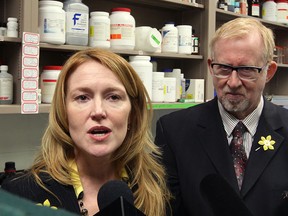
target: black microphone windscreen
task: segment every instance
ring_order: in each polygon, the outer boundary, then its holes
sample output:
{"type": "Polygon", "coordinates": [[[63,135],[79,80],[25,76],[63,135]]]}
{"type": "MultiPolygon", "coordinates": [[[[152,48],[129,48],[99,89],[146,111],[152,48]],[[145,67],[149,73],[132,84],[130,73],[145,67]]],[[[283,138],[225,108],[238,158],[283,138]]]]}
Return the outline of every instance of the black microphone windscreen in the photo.
{"type": "Polygon", "coordinates": [[[228,182],[221,176],[217,174],[210,174],[203,178],[200,184],[200,189],[203,196],[208,202],[214,212],[215,216],[232,216],[230,215],[237,216],[252,216],[252,214],[246,206],[244,202],[228,182]]]}
{"type": "Polygon", "coordinates": [[[131,190],[126,183],[120,180],[111,180],[107,182],[106,182],[99,190],[97,199],[99,208],[101,210],[107,206],[120,197],[122,197],[129,203],[134,206],[134,198],[133,194],[131,190]]]}

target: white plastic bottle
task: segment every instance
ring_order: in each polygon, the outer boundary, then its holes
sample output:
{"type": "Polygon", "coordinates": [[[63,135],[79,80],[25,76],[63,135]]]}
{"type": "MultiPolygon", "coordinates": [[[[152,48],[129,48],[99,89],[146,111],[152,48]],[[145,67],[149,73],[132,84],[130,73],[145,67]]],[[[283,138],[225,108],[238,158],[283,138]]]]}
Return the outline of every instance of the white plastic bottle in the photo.
{"type": "Polygon", "coordinates": [[[55,44],[64,44],[65,42],[65,21],[66,19],[65,12],[63,9],[63,3],[58,1],[51,1],[47,0],[49,1],[39,1],[39,9],[38,26],[40,37],[40,41],[43,42],[55,44]]]}
{"type": "Polygon", "coordinates": [[[133,50],[135,46],[135,21],[134,17],[129,13],[131,13],[131,9],[127,8],[113,8],[110,17],[110,38],[111,48],[114,49],[119,50],[124,49],[129,50],[133,50]]]}
{"type": "Polygon", "coordinates": [[[175,26],[173,22],[168,22],[170,23],[166,23],[165,25],[162,29],[162,52],[165,53],[177,53],[178,51],[178,30],[175,26]]]}
{"type": "Polygon", "coordinates": [[[129,56],[129,62],[131,66],[132,66],[139,76],[143,83],[148,93],[150,98],[152,99],[152,73],[153,67],[151,62],[150,61],[151,57],[149,56],[129,56]]]}
{"type": "Polygon", "coordinates": [[[177,101],[176,94],[176,78],[174,77],[164,77],[164,102],[175,102],[177,101]]]}
{"type": "Polygon", "coordinates": [[[162,37],[161,33],[155,28],[153,28],[149,26],[140,26],[135,28],[135,50],[141,50],[147,52],[155,52],[161,47],[162,37]]]}
{"type": "Polygon", "coordinates": [[[277,12],[276,17],[277,15],[277,22],[280,23],[284,24],[288,24],[288,4],[287,0],[277,0],[276,5],[277,3],[277,12]]]}
{"type": "Polygon", "coordinates": [[[152,75],[152,102],[163,102],[164,100],[164,72],[153,72],[152,75]]]}
{"type": "Polygon", "coordinates": [[[274,0],[265,0],[265,1],[262,6],[262,18],[265,20],[272,21],[276,22],[277,20],[277,5],[274,0]]]}
{"type": "Polygon", "coordinates": [[[174,77],[176,80],[176,84],[175,88],[176,94],[176,100],[179,100],[181,97],[181,69],[177,68],[175,68],[171,71],[173,72],[167,72],[165,73],[165,77],[174,77]]]}
{"type": "Polygon", "coordinates": [[[88,44],[89,21],[89,7],[82,3],[82,0],[66,0],[64,3],[64,9],[66,12],[66,44],[73,45],[87,46],[88,44]]]}
{"type": "Polygon", "coordinates": [[[186,97],[186,80],[183,73],[181,73],[181,98],[179,99],[185,99],[186,97]]]}
{"type": "Polygon", "coordinates": [[[17,18],[11,17],[10,17],[6,20],[8,21],[7,24],[7,37],[13,37],[17,38],[18,36],[18,25],[17,18]]]}
{"type": "Polygon", "coordinates": [[[59,74],[60,74],[62,67],[63,66],[44,66],[40,78],[41,97],[41,101],[44,103],[51,103],[52,101],[55,89],[59,74]]]}
{"type": "Polygon", "coordinates": [[[1,65],[0,68],[0,104],[12,104],[13,100],[13,77],[12,75],[8,73],[8,66],[6,65],[1,65]]]}
{"type": "Polygon", "coordinates": [[[89,46],[93,47],[106,48],[110,48],[110,22],[109,13],[107,12],[100,11],[90,12],[89,32],[89,46]]]}
{"type": "Polygon", "coordinates": [[[181,54],[191,54],[192,52],[192,36],[191,38],[192,32],[192,26],[190,25],[180,25],[176,26],[178,30],[178,53],[181,54]]]}

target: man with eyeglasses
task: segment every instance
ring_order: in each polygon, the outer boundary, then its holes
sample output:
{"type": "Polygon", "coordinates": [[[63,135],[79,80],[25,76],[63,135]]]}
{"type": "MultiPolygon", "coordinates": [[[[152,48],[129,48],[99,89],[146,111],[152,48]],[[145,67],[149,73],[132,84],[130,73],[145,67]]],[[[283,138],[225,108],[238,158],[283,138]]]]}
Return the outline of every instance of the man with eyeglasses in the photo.
{"type": "Polygon", "coordinates": [[[226,23],[217,30],[210,43],[211,56],[208,60],[208,64],[217,96],[210,101],[190,108],[174,112],[160,118],[157,123],[155,143],[163,149],[163,161],[167,171],[167,182],[174,197],[171,203],[173,215],[186,216],[238,215],[271,216],[277,216],[288,215],[288,199],[284,192],[288,190],[288,110],[275,105],[263,98],[263,91],[267,82],[271,80],[277,69],[277,65],[273,58],[274,41],[273,32],[256,19],[252,18],[237,18],[226,23]]]}

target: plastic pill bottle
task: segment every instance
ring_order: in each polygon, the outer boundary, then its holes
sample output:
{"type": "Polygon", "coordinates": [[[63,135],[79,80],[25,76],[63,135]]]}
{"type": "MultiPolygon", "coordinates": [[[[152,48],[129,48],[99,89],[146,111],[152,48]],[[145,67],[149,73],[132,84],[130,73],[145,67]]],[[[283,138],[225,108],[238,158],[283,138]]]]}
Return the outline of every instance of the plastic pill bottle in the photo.
{"type": "Polygon", "coordinates": [[[276,18],[277,10],[277,5],[274,0],[265,0],[265,1],[262,6],[262,18],[265,20],[273,21],[277,21],[277,16],[276,18]]]}
{"type": "Polygon", "coordinates": [[[165,53],[177,53],[178,51],[178,30],[176,26],[175,28],[174,22],[168,22],[170,23],[166,23],[165,25],[162,29],[162,52],[165,53]]]}
{"type": "Polygon", "coordinates": [[[0,68],[0,104],[12,104],[13,100],[13,77],[12,75],[8,73],[8,66],[6,65],[1,65],[0,68]]]}
{"type": "Polygon", "coordinates": [[[67,0],[65,1],[64,2],[64,9],[66,12],[66,44],[73,45],[87,46],[88,44],[89,21],[89,7],[82,3],[82,0],[67,0]]]}
{"type": "Polygon", "coordinates": [[[7,37],[13,37],[17,38],[18,36],[18,25],[17,18],[11,17],[10,17],[6,20],[8,21],[7,24],[7,37]]]}
{"type": "Polygon", "coordinates": [[[152,102],[163,102],[164,100],[164,72],[153,72],[152,75],[152,102]]]}
{"type": "Polygon", "coordinates": [[[179,25],[177,26],[178,32],[178,53],[181,54],[191,54],[192,52],[192,36],[191,38],[192,32],[192,26],[190,25],[179,25]]]}
{"type": "Polygon", "coordinates": [[[277,5],[277,14],[276,12],[277,21],[278,23],[287,24],[288,24],[288,4],[287,0],[278,0],[276,1],[277,5]]]}
{"type": "Polygon", "coordinates": [[[44,66],[40,78],[41,97],[42,104],[43,103],[51,103],[52,101],[56,85],[57,80],[62,68],[62,66],[44,66]]]}
{"type": "Polygon", "coordinates": [[[110,48],[110,22],[109,13],[107,12],[100,11],[90,12],[89,32],[89,46],[93,47],[106,48],[110,48]]]}
{"type": "Polygon", "coordinates": [[[135,32],[135,50],[141,50],[147,52],[155,52],[161,47],[162,37],[161,33],[155,28],[153,28],[149,26],[139,26],[141,27],[136,27],[135,32]]]}
{"type": "Polygon", "coordinates": [[[40,41],[43,42],[54,44],[64,44],[65,42],[65,23],[66,17],[65,12],[63,9],[63,3],[58,1],[48,1],[44,0],[46,1],[39,1],[39,9],[38,26],[40,37],[40,41]]]}
{"type": "Polygon", "coordinates": [[[129,50],[133,50],[135,46],[135,21],[134,17],[130,14],[131,10],[128,8],[113,8],[110,17],[110,38],[111,48],[119,50],[124,49],[129,50]]]}
{"type": "Polygon", "coordinates": [[[181,69],[177,68],[175,68],[171,71],[173,72],[165,72],[165,77],[174,77],[176,80],[176,88],[175,86],[176,94],[176,100],[180,99],[181,95],[181,69]]]}
{"type": "Polygon", "coordinates": [[[149,56],[129,56],[129,62],[139,76],[143,83],[148,93],[150,98],[152,99],[152,74],[153,66],[151,62],[150,63],[151,57],[149,56]]]}
{"type": "Polygon", "coordinates": [[[176,78],[174,77],[164,77],[164,102],[175,102],[177,101],[176,94],[176,78]]]}

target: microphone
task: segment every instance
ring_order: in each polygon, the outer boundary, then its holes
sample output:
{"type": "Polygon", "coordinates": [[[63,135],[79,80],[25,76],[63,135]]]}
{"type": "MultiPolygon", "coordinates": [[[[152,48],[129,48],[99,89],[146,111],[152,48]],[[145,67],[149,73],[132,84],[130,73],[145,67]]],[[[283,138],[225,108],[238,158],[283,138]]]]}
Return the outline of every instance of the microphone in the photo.
{"type": "Polygon", "coordinates": [[[215,215],[216,216],[253,216],[252,214],[243,201],[234,190],[226,180],[221,176],[217,174],[210,174],[203,178],[200,184],[200,190],[204,198],[207,200],[215,215]]]}
{"type": "Polygon", "coordinates": [[[118,180],[112,180],[107,182],[99,189],[97,200],[100,211],[93,216],[112,216],[110,215],[117,216],[145,216],[145,214],[143,213],[134,206],[134,197],[132,192],[126,183],[122,181],[118,180]]]}

